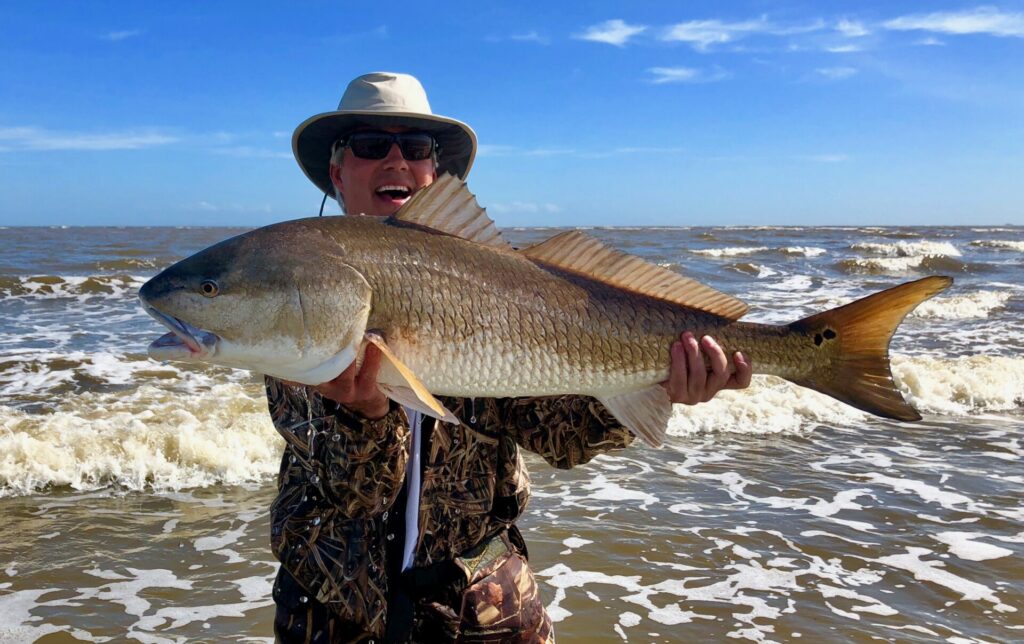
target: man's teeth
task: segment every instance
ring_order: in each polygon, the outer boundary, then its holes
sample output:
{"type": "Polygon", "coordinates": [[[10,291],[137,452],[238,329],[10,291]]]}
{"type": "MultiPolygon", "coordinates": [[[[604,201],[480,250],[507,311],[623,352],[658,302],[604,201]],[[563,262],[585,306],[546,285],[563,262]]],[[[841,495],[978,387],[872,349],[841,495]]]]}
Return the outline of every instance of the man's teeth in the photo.
{"type": "Polygon", "coordinates": [[[376,191],[377,194],[384,195],[394,198],[408,197],[410,193],[410,189],[404,186],[396,185],[387,185],[379,187],[376,191]]]}

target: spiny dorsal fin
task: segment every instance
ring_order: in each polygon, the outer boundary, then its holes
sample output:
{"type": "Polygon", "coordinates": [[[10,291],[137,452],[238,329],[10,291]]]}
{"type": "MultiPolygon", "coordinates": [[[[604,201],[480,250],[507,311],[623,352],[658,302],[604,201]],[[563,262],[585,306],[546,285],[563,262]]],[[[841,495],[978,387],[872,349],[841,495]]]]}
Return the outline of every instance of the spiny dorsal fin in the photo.
{"type": "Polygon", "coordinates": [[[641,258],[609,248],[598,240],[579,231],[567,231],[519,252],[536,261],[593,278],[608,284],[724,317],[731,320],[737,320],[747,312],[748,308],[742,301],[664,268],[647,262],[641,258]]]}
{"type": "Polygon", "coordinates": [[[393,221],[413,224],[489,246],[507,249],[511,248],[484,209],[479,206],[474,196],[463,181],[450,174],[444,174],[429,186],[416,193],[393,217],[393,221]]]}

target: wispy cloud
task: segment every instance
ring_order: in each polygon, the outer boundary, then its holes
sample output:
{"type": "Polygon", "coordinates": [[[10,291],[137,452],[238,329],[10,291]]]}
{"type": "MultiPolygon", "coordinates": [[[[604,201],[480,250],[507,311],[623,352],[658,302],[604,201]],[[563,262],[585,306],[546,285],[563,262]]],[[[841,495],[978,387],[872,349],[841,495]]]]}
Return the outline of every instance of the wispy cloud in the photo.
{"type": "Polygon", "coordinates": [[[858,71],[857,69],[850,67],[829,67],[825,68],[817,68],[815,71],[816,74],[829,80],[841,80],[855,75],[858,71]]]}
{"type": "Polygon", "coordinates": [[[918,40],[913,43],[914,45],[925,46],[943,46],[946,44],[944,42],[936,38],[932,37],[928,37],[918,40]]]}
{"type": "Polygon", "coordinates": [[[111,31],[101,36],[102,39],[115,42],[138,36],[144,33],[143,30],[137,29],[131,30],[111,31]]]}
{"type": "Polygon", "coordinates": [[[729,74],[722,69],[707,70],[685,67],[654,67],[646,70],[653,76],[647,80],[653,84],[680,83],[702,83],[719,81],[728,78],[729,74]]]}
{"type": "Polygon", "coordinates": [[[660,39],[667,42],[688,42],[696,51],[707,52],[712,46],[733,42],[752,35],[765,34],[784,36],[808,33],[821,30],[825,27],[825,21],[818,19],[805,24],[791,25],[780,25],[773,23],[763,17],[758,19],[735,22],[725,22],[718,20],[697,20],[678,23],[668,27],[662,32],[660,39]]]}
{"type": "Polygon", "coordinates": [[[1024,13],[1005,13],[994,7],[984,6],[962,11],[939,12],[903,16],[884,22],[883,26],[890,30],[920,30],[959,35],[972,34],[985,34],[1004,37],[1024,37],[1024,13]]]}
{"type": "Polygon", "coordinates": [[[825,50],[830,53],[851,53],[861,51],[861,47],[857,45],[851,44],[845,44],[843,45],[826,46],[825,50]]]}
{"type": "Polygon", "coordinates": [[[80,132],[58,132],[35,127],[0,127],[0,140],[7,150],[36,151],[93,151],[132,150],[164,145],[177,142],[179,138],[157,131],[139,131],[133,130],[86,133],[80,132]]]}
{"type": "Polygon", "coordinates": [[[605,43],[622,47],[633,37],[645,31],[648,27],[641,25],[630,25],[619,19],[612,19],[599,24],[588,27],[584,32],[573,36],[578,39],[605,43]]]}
{"type": "Polygon", "coordinates": [[[498,213],[512,213],[516,212],[527,213],[556,213],[561,212],[561,207],[555,204],[518,201],[514,201],[509,203],[494,203],[487,206],[488,210],[498,213]]]}
{"type": "Polygon", "coordinates": [[[509,37],[511,41],[524,42],[532,42],[543,45],[549,45],[551,40],[547,37],[540,34],[537,31],[533,30],[528,32],[519,34],[514,34],[509,37]]]}
{"type": "Polygon", "coordinates": [[[854,38],[868,36],[871,32],[864,26],[863,22],[842,18],[836,26],[836,30],[846,37],[854,38]]]}

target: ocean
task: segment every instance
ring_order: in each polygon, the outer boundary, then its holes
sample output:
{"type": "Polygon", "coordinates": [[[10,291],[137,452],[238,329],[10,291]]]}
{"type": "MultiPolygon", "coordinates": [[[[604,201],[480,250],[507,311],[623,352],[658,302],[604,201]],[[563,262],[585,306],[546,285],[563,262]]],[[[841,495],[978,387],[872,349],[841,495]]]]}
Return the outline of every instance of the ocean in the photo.
{"type": "MultiPolygon", "coordinates": [[[[767,227],[595,228],[588,231],[609,244],[686,274],[747,301],[750,321],[784,323],[926,274],[954,276],[955,285],[908,316],[892,342],[894,372],[906,397],[925,418],[907,425],[871,417],[834,400],[771,377],[758,377],[747,391],[722,393],[709,403],[675,410],[667,446],[658,451],[639,444],[571,471],[555,471],[535,456],[527,456],[535,492],[521,525],[559,642],[807,641],[982,642],[1024,640],[1024,227],[1020,227],[767,227]]],[[[0,642],[99,642],[272,641],[271,583],[277,566],[270,553],[268,516],[282,445],[269,420],[260,381],[250,373],[151,361],[145,347],[165,330],[140,310],[138,287],[161,268],[242,229],[11,227],[0,230],[0,642]]],[[[507,230],[515,246],[540,241],[559,229],[507,230]]]]}

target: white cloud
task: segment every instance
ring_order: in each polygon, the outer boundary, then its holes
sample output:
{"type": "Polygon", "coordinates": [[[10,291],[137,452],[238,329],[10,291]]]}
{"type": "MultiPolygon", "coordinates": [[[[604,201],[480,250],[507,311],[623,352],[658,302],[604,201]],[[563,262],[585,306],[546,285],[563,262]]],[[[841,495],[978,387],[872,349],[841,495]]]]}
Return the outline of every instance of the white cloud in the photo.
{"type": "Polygon", "coordinates": [[[557,213],[561,211],[561,207],[555,204],[518,201],[514,201],[509,203],[495,203],[487,206],[488,210],[498,213],[510,213],[514,212],[533,213],[557,213]]]}
{"type": "Polygon", "coordinates": [[[815,70],[815,73],[830,80],[839,80],[851,77],[857,73],[857,69],[850,67],[830,67],[826,68],[819,68],[815,70]]]}
{"type": "Polygon", "coordinates": [[[630,25],[619,19],[612,19],[599,24],[588,27],[582,34],[577,34],[573,38],[597,42],[601,42],[621,47],[625,45],[632,37],[645,31],[648,27],[641,25],[630,25]]]}
{"type": "Polygon", "coordinates": [[[943,46],[946,44],[944,42],[938,39],[931,37],[927,37],[916,41],[913,44],[921,46],[943,46]]]}
{"type": "Polygon", "coordinates": [[[681,67],[653,67],[646,71],[654,76],[648,81],[653,84],[680,83],[697,83],[712,82],[725,79],[729,76],[725,71],[718,69],[708,71],[695,68],[681,67]]]}
{"type": "Polygon", "coordinates": [[[844,18],[839,21],[835,29],[845,36],[853,38],[866,36],[870,34],[870,32],[861,21],[852,21],[844,18]]]}
{"type": "Polygon", "coordinates": [[[0,141],[4,141],[8,150],[39,151],[99,151],[140,149],[178,142],[178,138],[154,131],[121,131],[90,133],[52,131],[34,127],[9,127],[0,129],[0,141]]]}
{"type": "Polygon", "coordinates": [[[830,46],[825,48],[826,51],[832,53],[849,53],[861,51],[861,49],[858,45],[847,44],[846,45],[830,46]]]}
{"type": "Polygon", "coordinates": [[[546,45],[550,44],[550,40],[548,37],[540,35],[536,30],[520,34],[514,34],[510,36],[510,40],[521,42],[533,42],[539,44],[546,45]]]}
{"type": "Polygon", "coordinates": [[[729,42],[752,33],[762,32],[767,29],[767,22],[763,20],[727,23],[717,20],[698,20],[679,23],[668,28],[661,36],[661,40],[673,42],[686,42],[691,44],[698,50],[705,50],[711,45],[729,42]]]}
{"type": "Polygon", "coordinates": [[[1024,13],[1004,13],[994,7],[985,6],[963,11],[939,12],[903,16],[884,22],[883,27],[892,30],[921,30],[960,35],[969,34],[985,34],[1004,37],[1024,37],[1024,13]]]}
{"type": "Polygon", "coordinates": [[[116,42],[141,35],[144,31],[137,29],[125,30],[108,32],[108,33],[101,36],[102,39],[116,42]]]}
{"type": "Polygon", "coordinates": [[[719,20],[697,20],[678,23],[665,29],[659,39],[669,42],[685,42],[691,44],[694,49],[703,52],[708,50],[711,46],[735,41],[756,34],[768,34],[778,36],[801,34],[821,30],[825,25],[824,21],[818,19],[807,24],[783,26],[774,24],[763,17],[756,20],[749,20],[738,22],[723,22],[719,20]]]}

